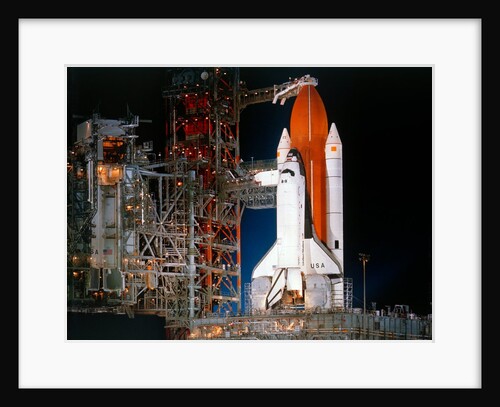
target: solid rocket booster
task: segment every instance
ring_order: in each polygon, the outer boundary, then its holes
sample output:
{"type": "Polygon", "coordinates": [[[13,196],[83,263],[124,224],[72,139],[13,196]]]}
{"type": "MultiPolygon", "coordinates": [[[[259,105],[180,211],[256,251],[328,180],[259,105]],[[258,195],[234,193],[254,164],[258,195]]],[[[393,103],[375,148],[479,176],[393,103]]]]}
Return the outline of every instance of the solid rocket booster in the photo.
{"type": "Polygon", "coordinates": [[[327,212],[326,183],[325,143],[328,135],[328,121],[326,111],[322,99],[314,86],[310,84],[302,87],[298,94],[294,103],[291,115],[290,128],[291,147],[300,151],[305,166],[307,191],[310,198],[312,213],[312,219],[317,235],[322,242],[327,243],[327,225],[326,216],[327,212]]]}
{"type": "Polygon", "coordinates": [[[332,123],[325,147],[326,173],[326,187],[327,209],[326,219],[327,227],[327,245],[341,263],[343,269],[344,260],[343,249],[343,196],[342,192],[343,188],[342,169],[342,144],[335,123],[332,123]]]}

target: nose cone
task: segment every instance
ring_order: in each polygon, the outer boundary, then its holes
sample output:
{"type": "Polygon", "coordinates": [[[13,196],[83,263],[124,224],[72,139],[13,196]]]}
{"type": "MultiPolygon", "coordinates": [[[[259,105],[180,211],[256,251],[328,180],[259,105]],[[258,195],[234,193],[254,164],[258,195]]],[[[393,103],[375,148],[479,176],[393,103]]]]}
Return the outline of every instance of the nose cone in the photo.
{"type": "Polygon", "coordinates": [[[278,150],[281,149],[290,149],[290,137],[286,128],[284,128],[278,146],[278,150]]]}
{"type": "Polygon", "coordinates": [[[277,152],[277,157],[278,169],[281,169],[282,164],[286,161],[287,154],[290,149],[291,142],[290,137],[286,128],[284,128],[278,145],[277,152]]]}
{"type": "Polygon", "coordinates": [[[326,140],[325,138],[328,133],[328,125],[327,114],[322,99],[314,86],[310,85],[304,85],[297,96],[292,109],[290,127],[292,145],[299,148],[305,144],[312,141],[324,144],[326,140]],[[315,140],[318,138],[322,140],[315,140]]]}
{"type": "Polygon", "coordinates": [[[337,129],[335,123],[332,123],[327,139],[327,143],[325,144],[341,144],[341,142],[339,134],[337,129]]]}

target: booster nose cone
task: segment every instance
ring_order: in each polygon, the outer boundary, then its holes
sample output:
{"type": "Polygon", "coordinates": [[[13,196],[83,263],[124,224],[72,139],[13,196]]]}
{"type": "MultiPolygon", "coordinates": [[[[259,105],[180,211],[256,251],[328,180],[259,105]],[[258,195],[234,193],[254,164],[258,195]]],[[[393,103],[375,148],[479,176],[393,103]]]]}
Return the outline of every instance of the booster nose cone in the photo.
{"type": "Polygon", "coordinates": [[[290,149],[290,147],[291,143],[289,134],[286,128],[284,128],[278,145],[278,150],[283,149],[290,149]]]}
{"type": "Polygon", "coordinates": [[[332,123],[327,139],[327,144],[341,144],[341,142],[339,134],[337,129],[335,123],[332,123]]]}
{"type": "Polygon", "coordinates": [[[286,160],[287,155],[290,149],[291,143],[290,137],[288,132],[286,128],[284,128],[278,145],[277,152],[277,160],[278,168],[280,171],[283,164],[286,160]]]}
{"type": "MultiPolygon", "coordinates": [[[[341,158],[342,150],[342,143],[338,132],[335,123],[332,123],[327,139],[325,147],[325,157],[327,161],[327,168],[329,159],[336,158],[341,158]]],[[[328,167],[327,170],[328,173],[328,167]]]]}

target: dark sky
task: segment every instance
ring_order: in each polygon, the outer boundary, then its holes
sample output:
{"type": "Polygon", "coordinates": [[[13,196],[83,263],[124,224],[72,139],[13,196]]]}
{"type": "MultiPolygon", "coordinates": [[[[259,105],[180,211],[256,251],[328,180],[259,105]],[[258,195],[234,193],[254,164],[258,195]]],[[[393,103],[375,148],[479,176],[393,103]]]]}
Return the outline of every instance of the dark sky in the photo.
{"type": "MultiPolygon", "coordinates": [[[[366,274],[367,308],[373,300],[379,309],[386,305],[405,304],[419,314],[431,314],[432,267],[432,67],[241,67],[240,76],[250,89],[271,86],[308,74],[318,79],[317,90],[324,102],[330,124],[335,121],[343,144],[345,275],[354,279],[354,307],[362,307],[363,292],[362,269],[357,253],[363,252],[371,255],[366,274]]],[[[142,123],[137,132],[141,141],[154,140],[158,152],[163,150],[165,109],[161,92],[166,83],[166,68],[86,68],[68,68],[68,141],[73,139],[76,125],[98,108],[103,118],[125,117],[127,106],[142,119],[150,119],[153,123],[142,123]]],[[[283,105],[268,103],[249,106],[243,110],[240,123],[240,137],[241,155],[244,161],[275,158],[276,147],[284,126],[289,130],[290,114],[294,99],[290,99],[283,105]]],[[[242,224],[242,283],[249,282],[252,269],[275,240],[275,210],[254,210],[246,209],[242,224]]]]}

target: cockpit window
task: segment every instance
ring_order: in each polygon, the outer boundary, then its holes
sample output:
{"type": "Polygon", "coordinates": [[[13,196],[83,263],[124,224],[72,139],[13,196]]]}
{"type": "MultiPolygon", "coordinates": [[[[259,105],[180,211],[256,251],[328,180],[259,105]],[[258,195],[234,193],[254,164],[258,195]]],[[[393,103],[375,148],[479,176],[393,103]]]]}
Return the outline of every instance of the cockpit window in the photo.
{"type": "Polygon", "coordinates": [[[281,172],[283,173],[281,174],[290,173],[292,177],[295,176],[295,172],[293,170],[289,169],[285,169],[281,172]]]}

